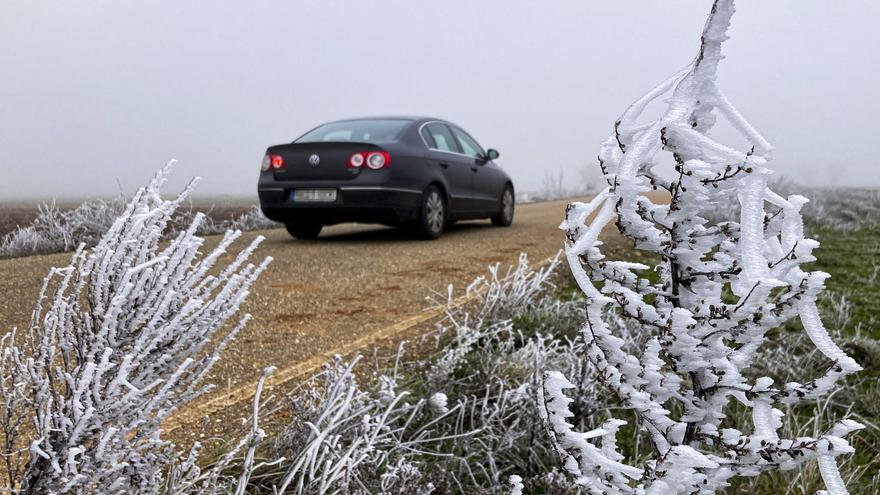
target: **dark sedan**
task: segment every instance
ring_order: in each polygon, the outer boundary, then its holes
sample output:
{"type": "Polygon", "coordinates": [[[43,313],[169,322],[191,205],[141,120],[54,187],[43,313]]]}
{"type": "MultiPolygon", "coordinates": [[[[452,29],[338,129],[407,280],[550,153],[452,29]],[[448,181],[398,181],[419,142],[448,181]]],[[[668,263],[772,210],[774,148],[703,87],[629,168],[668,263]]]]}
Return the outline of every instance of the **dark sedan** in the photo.
{"type": "Polygon", "coordinates": [[[313,129],[291,143],[269,147],[263,160],[258,189],[262,211],[268,218],[285,224],[290,234],[299,239],[312,239],[318,236],[323,226],[346,222],[378,223],[395,226],[412,226],[424,237],[434,239],[441,235],[446,225],[456,220],[490,218],[495,226],[509,226],[513,221],[515,197],[512,180],[494,161],[499,155],[495,149],[484,150],[462,127],[439,119],[416,117],[381,117],[353,119],[328,123],[313,129]]]}

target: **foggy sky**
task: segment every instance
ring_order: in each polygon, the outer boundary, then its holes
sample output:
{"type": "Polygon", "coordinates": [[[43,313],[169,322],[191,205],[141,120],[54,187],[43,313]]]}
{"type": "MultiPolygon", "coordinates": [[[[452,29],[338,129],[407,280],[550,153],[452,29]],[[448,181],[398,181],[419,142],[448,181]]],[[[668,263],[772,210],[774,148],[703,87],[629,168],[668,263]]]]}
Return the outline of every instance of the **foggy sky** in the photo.
{"type": "MultiPolygon", "coordinates": [[[[498,149],[519,190],[538,190],[546,170],[563,170],[571,181],[596,178],[596,150],[628,103],[694,59],[710,1],[589,1],[449,0],[444,2],[360,0],[182,2],[178,1],[3,2],[0,34],[0,198],[101,195],[133,190],[170,158],[180,159],[172,191],[196,174],[203,177],[199,194],[254,194],[260,160],[267,145],[287,142],[319,123],[339,118],[380,114],[426,114],[460,123],[485,146],[498,149]]],[[[718,80],[733,103],[776,148],[772,167],[807,184],[880,186],[877,156],[879,1],[740,0],[718,80]]]]}

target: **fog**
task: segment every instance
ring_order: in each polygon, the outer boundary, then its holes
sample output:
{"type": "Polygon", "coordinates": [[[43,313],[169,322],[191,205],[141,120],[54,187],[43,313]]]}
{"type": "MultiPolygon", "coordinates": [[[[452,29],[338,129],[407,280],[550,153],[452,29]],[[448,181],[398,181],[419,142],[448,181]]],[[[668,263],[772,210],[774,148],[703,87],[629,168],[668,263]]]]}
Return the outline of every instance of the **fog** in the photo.
{"type": "MultiPolygon", "coordinates": [[[[104,195],[133,190],[171,157],[180,161],[173,190],[195,175],[203,177],[199,194],[254,195],[260,161],[267,145],[287,142],[317,124],[338,118],[379,114],[415,114],[442,117],[462,125],[485,146],[498,149],[519,190],[539,190],[545,173],[562,171],[572,185],[597,180],[596,152],[622,110],[633,100],[694,58],[710,1],[575,1],[453,0],[437,3],[411,1],[308,1],[140,2],[128,1],[29,2],[5,2],[0,27],[0,198],[104,195]]],[[[878,64],[880,1],[741,0],[720,71],[720,85],[740,111],[777,147],[772,167],[808,185],[880,185],[877,160],[878,64]]]]}

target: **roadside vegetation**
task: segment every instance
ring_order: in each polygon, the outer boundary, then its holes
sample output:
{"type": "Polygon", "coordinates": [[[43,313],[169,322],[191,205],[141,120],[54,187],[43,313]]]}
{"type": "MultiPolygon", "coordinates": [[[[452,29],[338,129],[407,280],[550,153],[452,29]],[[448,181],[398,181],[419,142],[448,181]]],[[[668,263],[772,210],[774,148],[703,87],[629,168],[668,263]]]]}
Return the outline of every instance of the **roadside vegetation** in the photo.
{"type": "MultiPolygon", "coordinates": [[[[108,200],[90,200],[72,208],[61,208],[54,202],[43,203],[36,206],[37,214],[30,223],[16,226],[0,238],[0,258],[6,258],[74,251],[82,244],[86,247],[94,247],[126,208],[132,197],[121,195],[108,200]]],[[[178,208],[167,229],[166,238],[170,239],[191,224],[197,215],[201,216],[197,234],[202,235],[218,235],[230,230],[249,231],[276,228],[281,226],[266,218],[256,205],[229,217],[215,213],[213,207],[197,208],[190,204],[178,208]]]]}
{"type": "Polygon", "coordinates": [[[167,166],[133,196],[92,249],[77,248],[68,266],[49,270],[28,327],[19,333],[12,329],[0,339],[0,426],[2,438],[3,493],[157,493],[178,453],[175,445],[162,437],[162,423],[172,413],[209,389],[202,383],[223,350],[250,319],[250,315],[237,316],[239,308],[271,257],[255,263],[249,261],[263,238],[258,237],[227,263],[220,260],[242,233],[229,231],[215,248],[203,250],[203,239],[196,234],[204,215],[198,214],[166,243],[176,211],[189,194],[191,186],[173,200],[161,199],[161,188],[171,168],[167,166]]]}

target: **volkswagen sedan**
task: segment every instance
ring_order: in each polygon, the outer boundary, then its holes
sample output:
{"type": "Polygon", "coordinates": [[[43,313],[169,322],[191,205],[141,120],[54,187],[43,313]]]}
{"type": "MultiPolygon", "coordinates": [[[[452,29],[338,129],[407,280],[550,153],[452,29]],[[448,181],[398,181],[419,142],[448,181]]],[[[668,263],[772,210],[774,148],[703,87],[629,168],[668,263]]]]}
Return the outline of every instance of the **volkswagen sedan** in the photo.
{"type": "Polygon", "coordinates": [[[420,117],[381,117],[343,120],[320,125],[290,143],[268,147],[263,160],[258,185],[258,193],[262,210],[268,218],[285,224],[291,235],[299,239],[315,239],[324,226],[346,222],[375,223],[412,228],[425,238],[434,239],[440,236],[447,225],[457,220],[489,218],[495,226],[510,226],[513,220],[515,203],[514,187],[509,175],[494,162],[500,154],[494,149],[485,149],[461,127],[440,119],[420,117]]]}

